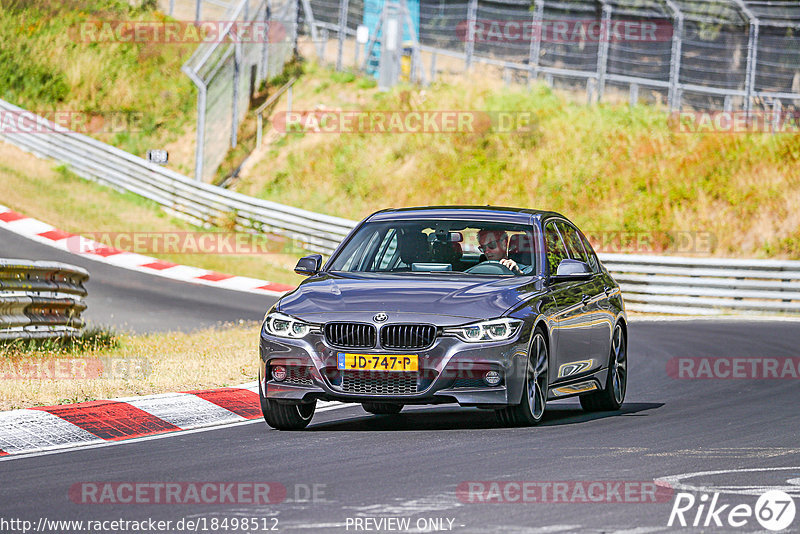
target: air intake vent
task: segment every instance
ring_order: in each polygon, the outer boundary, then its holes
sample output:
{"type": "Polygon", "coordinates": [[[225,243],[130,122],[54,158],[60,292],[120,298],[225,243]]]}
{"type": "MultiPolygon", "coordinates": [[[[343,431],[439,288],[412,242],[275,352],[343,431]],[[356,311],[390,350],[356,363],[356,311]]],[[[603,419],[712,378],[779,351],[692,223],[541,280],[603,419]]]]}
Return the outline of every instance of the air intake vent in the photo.
{"type": "Polygon", "coordinates": [[[381,330],[381,344],[383,348],[404,349],[420,349],[428,347],[434,342],[436,335],[436,327],[431,325],[386,325],[381,330]]]}
{"type": "Polygon", "coordinates": [[[325,325],[325,336],[328,343],[335,346],[353,348],[371,348],[375,346],[376,338],[376,330],[373,325],[354,323],[329,323],[325,325]]]}
{"type": "Polygon", "coordinates": [[[357,393],[373,395],[400,395],[413,394],[417,393],[417,373],[400,374],[390,373],[355,372],[347,371],[342,374],[342,390],[349,393],[357,393]]]}

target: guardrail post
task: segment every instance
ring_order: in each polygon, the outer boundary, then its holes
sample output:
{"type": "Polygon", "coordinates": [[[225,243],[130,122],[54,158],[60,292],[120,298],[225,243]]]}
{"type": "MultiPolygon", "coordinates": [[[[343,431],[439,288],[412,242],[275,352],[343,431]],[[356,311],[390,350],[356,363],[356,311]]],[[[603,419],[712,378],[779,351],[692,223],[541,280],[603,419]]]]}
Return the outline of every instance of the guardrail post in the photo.
{"type": "Polygon", "coordinates": [[[528,62],[529,64],[529,81],[538,75],[540,57],[541,53],[541,43],[542,41],[544,0],[535,0],[535,7],[533,15],[533,32],[530,45],[528,62]]]}
{"type": "Polygon", "coordinates": [[[467,20],[467,30],[465,48],[465,70],[469,70],[472,65],[474,50],[474,44],[476,28],[478,0],[470,0],[468,5],[467,20]]]}
{"type": "Polygon", "coordinates": [[[629,90],[629,104],[632,108],[637,105],[639,96],[639,85],[635,83],[631,83],[629,90]]]}
{"type": "Polygon", "coordinates": [[[612,9],[611,5],[604,3],[602,8],[603,18],[601,27],[602,31],[601,41],[599,44],[597,66],[597,99],[598,103],[602,99],[604,92],[606,80],[607,66],[608,60],[609,42],[611,35],[611,21],[612,9]]]}
{"type": "Polygon", "coordinates": [[[666,3],[673,13],[673,29],[672,44],[670,66],[670,74],[668,95],[667,99],[670,112],[677,111],[680,107],[679,89],[680,79],[680,73],[682,54],[682,43],[684,27],[684,16],[681,10],[673,0],[666,0],[666,3]]]}
{"type": "Polygon", "coordinates": [[[349,0],[340,0],[339,19],[338,46],[336,66],[337,72],[342,70],[343,51],[347,27],[347,19],[349,4],[349,0]]]}

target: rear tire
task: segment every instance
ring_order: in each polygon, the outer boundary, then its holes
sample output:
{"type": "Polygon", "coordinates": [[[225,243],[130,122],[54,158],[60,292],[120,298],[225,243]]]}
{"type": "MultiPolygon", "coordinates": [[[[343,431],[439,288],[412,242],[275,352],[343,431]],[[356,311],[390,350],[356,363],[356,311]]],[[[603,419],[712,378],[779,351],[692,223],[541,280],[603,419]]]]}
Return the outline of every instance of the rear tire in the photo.
{"type": "Polygon", "coordinates": [[[378,415],[389,415],[398,414],[404,406],[401,404],[371,402],[365,402],[361,403],[364,410],[370,413],[378,415]]]}
{"type": "Polygon", "coordinates": [[[500,423],[504,426],[532,426],[540,423],[543,418],[546,405],[548,388],[548,347],[542,330],[537,329],[532,340],[530,353],[527,364],[525,383],[521,401],[518,405],[510,406],[500,409],[495,412],[500,423]]]}
{"type": "Polygon", "coordinates": [[[269,426],[278,430],[301,430],[308,426],[314,414],[316,406],[316,400],[306,403],[282,404],[267,398],[261,388],[261,380],[259,380],[259,392],[261,408],[264,419],[269,426]]]}
{"type": "Polygon", "coordinates": [[[624,401],[627,385],[627,343],[626,336],[619,322],[614,329],[606,382],[604,390],[594,392],[580,397],[580,402],[583,409],[588,412],[609,411],[619,410],[624,401]]]}

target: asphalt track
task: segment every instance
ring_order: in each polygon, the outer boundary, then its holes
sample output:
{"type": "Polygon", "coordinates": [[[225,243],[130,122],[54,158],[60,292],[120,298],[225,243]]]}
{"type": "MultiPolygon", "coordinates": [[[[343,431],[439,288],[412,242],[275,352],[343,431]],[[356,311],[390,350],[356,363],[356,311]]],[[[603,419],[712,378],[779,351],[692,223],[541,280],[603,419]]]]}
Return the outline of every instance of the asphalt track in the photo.
{"type": "MultiPolygon", "coordinates": [[[[629,346],[630,378],[626,402],[619,412],[586,415],[574,401],[549,404],[544,423],[535,428],[500,428],[492,413],[448,406],[407,408],[398,416],[371,416],[356,406],[319,412],[305,432],[277,432],[260,422],[37,456],[0,460],[0,532],[20,532],[1,520],[67,520],[171,520],[172,527],[161,532],[185,532],[174,527],[182,519],[203,519],[206,532],[313,532],[376,532],[374,522],[357,524],[355,519],[408,518],[412,531],[436,531],[426,519],[439,518],[446,531],[466,533],[507,532],[768,532],[752,517],[744,527],[667,527],[674,498],[659,502],[587,502],[547,503],[474,503],[456,492],[467,481],[489,481],[568,482],[614,481],[645,482],[672,476],[672,483],[688,484],[710,493],[720,491],[719,504],[755,504],[759,492],[778,486],[793,495],[800,506],[800,382],[796,379],[675,379],[666,372],[669,360],[676,357],[798,357],[800,326],[797,322],[688,320],[663,322],[631,322],[629,346]],[[74,484],[103,481],[140,483],[211,482],[276,482],[288,489],[288,499],[270,504],[90,504],[71,501],[69,491],[74,484]],[[257,529],[231,529],[233,517],[268,519],[257,529]],[[228,528],[212,528],[212,520],[228,520],[228,528]],[[305,498],[316,484],[317,499],[305,498]]],[[[226,291],[196,286],[181,290],[162,287],[177,284],[86,262],[92,273],[95,312],[123,303],[127,313],[137,313],[128,303],[137,302],[141,309],[169,305],[165,318],[181,314],[197,322],[259,316],[267,299],[233,293],[201,311],[198,303],[226,291]]],[[[13,255],[32,258],[38,245],[17,242],[13,255]]],[[[63,254],[48,248],[48,259],[67,261],[63,254]]],[[[0,248],[7,255],[8,234],[1,233],[0,248]]],[[[800,531],[800,509],[789,529],[800,531]]],[[[39,532],[81,532],[64,527],[39,532]]],[[[125,532],[110,525],[96,532],[125,532]]],[[[690,525],[697,509],[685,513],[690,525]]],[[[182,317],[170,325],[188,325],[182,317]]]]}
{"type": "Polygon", "coordinates": [[[277,299],[273,297],[246,293],[181,282],[117,267],[76,255],[32,241],[0,228],[0,257],[6,258],[59,261],[86,268],[90,273],[86,302],[88,307],[83,317],[93,324],[111,326],[119,330],[137,332],[189,331],[221,323],[262,319],[265,312],[277,299]]]}

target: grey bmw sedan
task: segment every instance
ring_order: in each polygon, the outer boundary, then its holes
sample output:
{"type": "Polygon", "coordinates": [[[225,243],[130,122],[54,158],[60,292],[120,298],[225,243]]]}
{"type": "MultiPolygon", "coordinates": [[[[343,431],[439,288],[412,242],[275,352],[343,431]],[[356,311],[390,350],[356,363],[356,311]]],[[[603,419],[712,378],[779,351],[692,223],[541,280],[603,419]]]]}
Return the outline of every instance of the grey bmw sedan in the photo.
{"type": "Polygon", "coordinates": [[[323,265],[320,254],[300,258],[295,271],[308,277],[295,290],[281,298],[265,315],[260,335],[259,388],[264,419],[271,427],[287,430],[305,428],[312,419],[318,399],[359,403],[372,414],[396,414],[406,405],[451,403],[495,411],[502,425],[534,425],[541,421],[548,402],[578,396],[585,411],[618,410],[624,401],[627,379],[627,319],[619,286],[598,259],[585,235],[565,217],[555,212],[496,207],[426,207],[378,211],[360,222],[323,265]]]}

